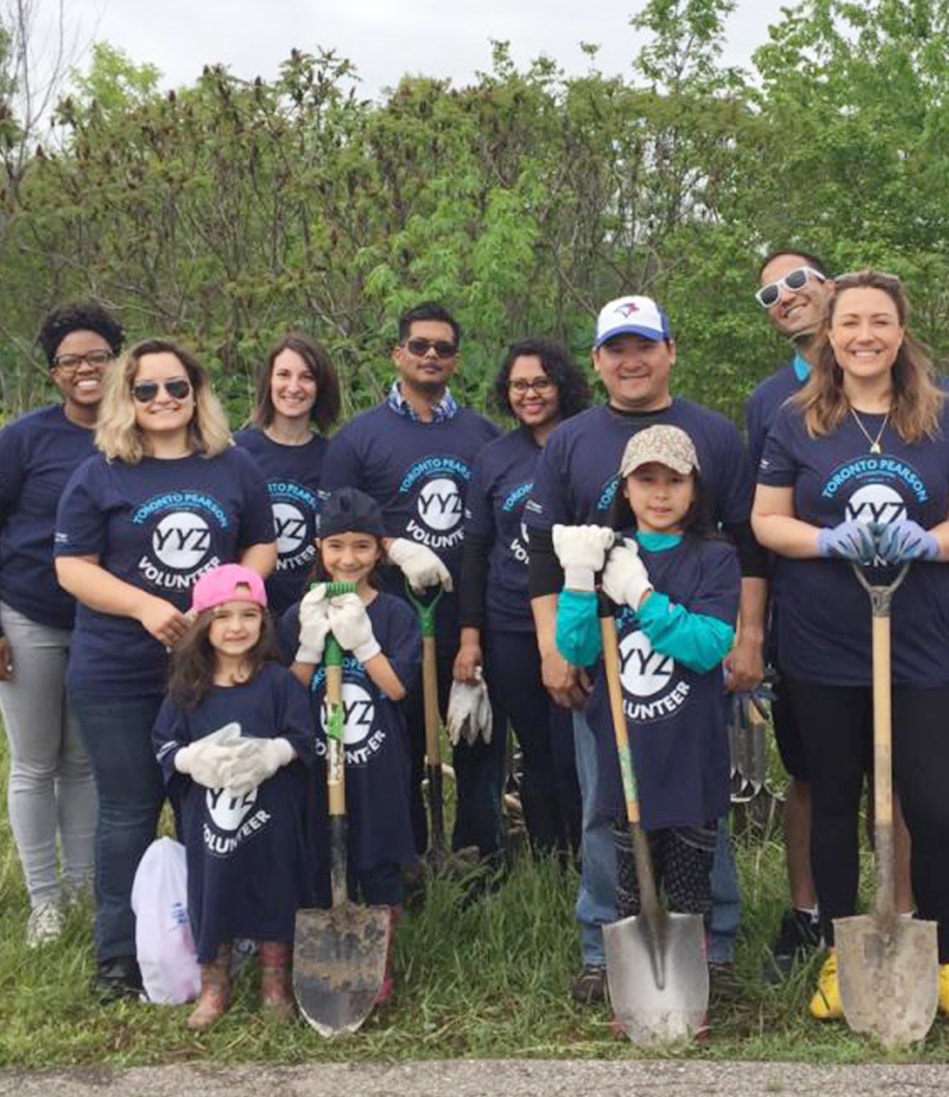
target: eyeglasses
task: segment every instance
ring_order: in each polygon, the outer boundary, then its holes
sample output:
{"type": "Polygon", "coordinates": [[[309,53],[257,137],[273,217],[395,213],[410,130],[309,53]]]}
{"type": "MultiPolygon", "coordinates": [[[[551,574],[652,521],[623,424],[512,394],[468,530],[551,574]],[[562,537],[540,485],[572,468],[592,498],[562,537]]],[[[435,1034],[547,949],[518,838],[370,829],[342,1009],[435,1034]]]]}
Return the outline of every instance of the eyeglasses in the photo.
{"type": "Polygon", "coordinates": [[[792,270],[782,277],[775,281],[762,286],[755,294],[755,299],[765,309],[771,308],[778,302],[782,288],[792,291],[797,291],[805,286],[810,277],[822,283],[826,281],[826,276],[808,266],[803,266],[792,270]]]}
{"type": "Polygon", "coordinates": [[[457,355],[457,346],[449,341],[418,338],[408,339],[405,345],[411,354],[420,357],[424,357],[433,348],[438,359],[449,359],[457,355]]]}
{"type": "Polygon", "coordinates": [[[510,392],[522,395],[532,390],[539,395],[545,394],[553,388],[555,384],[553,380],[546,376],[540,376],[532,379],[519,379],[509,380],[507,384],[510,392]]]}
{"type": "Polygon", "coordinates": [[[145,404],[154,400],[158,394],[159,390],[163,389],[169,397],[178,400],[182,400],[188,396],[193,389],[189,380],[181,378],[165,381],[144,381],[133,385],[131,391],[134,398],[137,402],[145,404]]]}
{"type": "Polygon", "coordinates": [[[84,363],[93,368],[100,368],[114,360],[114,354],[109,350],[97,350],[82,354],[68,354],[59,356],[53,359],[51,369],[72,373],[76,371],[84,363]]]}

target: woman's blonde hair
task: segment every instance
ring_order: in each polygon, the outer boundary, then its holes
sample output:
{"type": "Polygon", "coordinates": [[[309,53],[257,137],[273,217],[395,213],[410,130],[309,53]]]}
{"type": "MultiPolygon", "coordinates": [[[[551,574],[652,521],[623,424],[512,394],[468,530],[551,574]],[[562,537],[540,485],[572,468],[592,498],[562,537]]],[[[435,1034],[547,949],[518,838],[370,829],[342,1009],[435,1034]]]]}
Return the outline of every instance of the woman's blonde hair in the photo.
{"type": "Polygon", "coordinates": [[[837,306],[843,292],[850,289],[864,288],[877,289],[887,294],[894,303],[904,334],[892,368],[893,394],[888,421],[905,443],[916,443],[924,438],[935,439],[939,434],[939,422],[946,396],[936,384],[934,367],[926,347],[912,336],[906,328],[909,315],[909,304],[898,277],[868,269],[835,278],[835,292],[829,297],[823,324],[817,338],[817,358],[808,383],[791,399],[801,407],[808,434],[813,437],[827,435],[840,426],[850,412],[850,405],[843,388],[844,375],[828,338],[837,306]]]}
{"type": "Polygon", "coordinates": [[[132,387],[142,358],[150,354],[169,353],[178,358],[187,373],[194,395],[194,413],[189,428],[194,452],[209,457],[217,456],[226,450],[232,441],[226,413],[211,389],[209,375],[203,366],[186,350],[172,341],[163,339],[148,339],[135,344],[122,357],[115,367],[108,372],[96,430],[95,444],[109,460],[120,460],[129,464],[136,464],[150,452],[147,435],[137,425],[132,387]]]}

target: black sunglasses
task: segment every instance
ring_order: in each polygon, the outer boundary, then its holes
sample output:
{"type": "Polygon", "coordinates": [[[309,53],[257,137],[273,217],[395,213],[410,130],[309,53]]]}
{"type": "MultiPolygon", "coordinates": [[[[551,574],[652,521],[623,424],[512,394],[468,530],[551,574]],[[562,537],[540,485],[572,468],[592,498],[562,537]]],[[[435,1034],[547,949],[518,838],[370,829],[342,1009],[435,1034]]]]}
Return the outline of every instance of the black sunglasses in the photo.
{"type": "Polygon", "coordinates": [[[797,291],[804,287],[811,276],[821,283],[826,281],[826,276],[809,266],[801,266],[790,271],[782,277],[761,287],[755,294],[755,299],[764,308],[770,308],[776,304],[779,299],[782,287],[793,291],[797,291]]]}
{"type": "Polygon", "coordinates": [[[438,359],[449,359],[457,355],[457,346],[452,342],[441,340],[432,340],[420,338],[408,339],[405,345],[411,354],[419,357],[423,357],[433,348],[438,359]]]}
{"type": "Polygon", "coordinates": [[[133,384],[131,391],[135,400],[140,403],[149,403],[155,399],[161,388],[172,398],[178,400],[184,400],[191,391],[191,382],[184,378],[165,381],[146,381],[133,384]]]}

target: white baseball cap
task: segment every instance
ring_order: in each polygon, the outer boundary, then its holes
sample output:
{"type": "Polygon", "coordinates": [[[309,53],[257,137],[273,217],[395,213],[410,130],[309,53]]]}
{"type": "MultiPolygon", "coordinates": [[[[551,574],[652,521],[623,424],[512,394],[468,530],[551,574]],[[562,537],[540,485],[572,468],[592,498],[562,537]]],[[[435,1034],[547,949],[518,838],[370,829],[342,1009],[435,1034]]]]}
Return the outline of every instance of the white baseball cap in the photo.
{"type": "Polygon", "coordinates": [[[643,296],[625,296],[608,302],[601,310],[598,317],[594,349],[598,348],[609,339],[615,336],[626,333],[638,335],[655,342],[671,340],[672,336],[668,318],[665,312],[653,299],[643,296]]]}

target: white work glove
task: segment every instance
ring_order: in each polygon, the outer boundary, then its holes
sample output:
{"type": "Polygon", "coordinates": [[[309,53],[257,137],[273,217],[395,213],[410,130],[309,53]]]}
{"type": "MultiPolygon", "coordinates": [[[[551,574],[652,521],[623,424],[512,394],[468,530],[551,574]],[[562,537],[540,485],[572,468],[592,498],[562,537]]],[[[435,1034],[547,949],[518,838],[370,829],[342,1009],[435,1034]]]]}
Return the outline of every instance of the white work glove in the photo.
{"type": "Polygon", "coordinates": [[[337,641],[343,649],[351,652],[362,665],[381,652],[381,647],[373,633],[372,626],[365,605],[357,594],[351,593],[334,597],[330,600],[329,611],[329,627],[337,641]]]}
{"type": "Polygon", "coordinates": [[[251,791],[275,774],[277,770],[293,761],[296,756],[294,748],[286,738],[273,739],[248,739],[244,741],[251,748],[233,762],[225,767],[226,773],[225,787],[238,795],[243,795],[251,791]]]}
{"type": "Polygon", "coordinates": [[[417,593],[423,592],[426,588],[440,585],[447,591],[454,589],[451,575],[447,567],[433,551],[427,547],[404,538],[397,538],[390,543],[387,550],[388,558],[401,569],[413,590],[417,593]]]}
{"type": "Polygon", "coordinates": [[[329,609],[329,601],[326,596],[326,584],[319,583],[306,593],[301,600],[299,612],[299,643],[295,658],[297,662],[318,665],[323,659],[326,637],[329,631],[328,613],[329,609]]]}
{"type": "Polygon", "coordinates": [[[452,745],[456,746],[463,738],[469,745],[476,742],[480,736],[486,744],[491,742],[493,727],[492,711],[486,685],[482,679],[480,666],[477,670],[478,683],[472,684],[456,681],[452,685],[449,698],[447,721],[447,731],[452,745]]]}
{"type": "Polygon", "coordinates": [[[567,526],[553,525],[552,534],[553,546],[565,574],[565,589],[577,591],[594,591],[594,575],[603,568],[607,550],[615,542],[615,533],[612,529],[593,525],[567,526]]]}
{"type": "Polygon", "coordinates": [[[178,750],[174,757],[174,764],[177,771],[190,776],[197,783],[205,787],[215,789],[226,787],[228,771],[247,751],[242,742],[230,741],[225,742],[211,741],[207,738],[203,738],[178,750]]]}
{"type": "Polygon", "coordinates": [[[625,604],[637,611],[644,595],[653,589],[647,570],[640,557],[635,541],[625,539],[622,545],[615,546],[609,554],[602,576],[602,589],[615,604],[625,604]]]}

